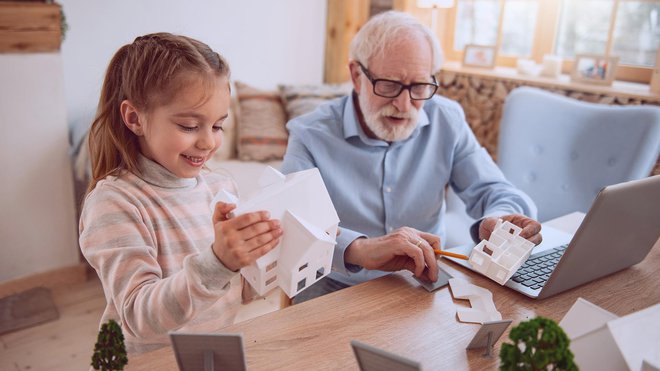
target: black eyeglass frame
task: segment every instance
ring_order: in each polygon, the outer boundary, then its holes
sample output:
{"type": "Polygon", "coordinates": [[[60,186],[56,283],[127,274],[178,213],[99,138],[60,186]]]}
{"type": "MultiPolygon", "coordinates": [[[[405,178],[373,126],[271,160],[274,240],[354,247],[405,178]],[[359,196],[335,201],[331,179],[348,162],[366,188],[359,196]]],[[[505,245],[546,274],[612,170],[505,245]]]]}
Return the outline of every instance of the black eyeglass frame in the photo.
{"type": "Polygon", "coordinates": [[[360,62],[357,62],[361,69],[364,74],[367,78],[372,84],[373,89],[373,93],[378,96],[385,98],[395,98],[399,96],[404,90],[408,90],[409,96],[411,100],[428,100],[432,98],[435,94],[439,86],[435,77],[436,76],[431,75],[433,82],[431,83],[418,83],[404,84],[398,81],[386,79],[379,79],[373,78],[370,71],[360,62]],[[376,85],[379,81],[383,81],[397,85],[400,87],[396,95],[388,96],[380,94],[376,92],[376,85]],[[414,98],[412,95],[412,88],[416,86],[432,86],[433,90],[430,95],[426,98],[414,98]]]}

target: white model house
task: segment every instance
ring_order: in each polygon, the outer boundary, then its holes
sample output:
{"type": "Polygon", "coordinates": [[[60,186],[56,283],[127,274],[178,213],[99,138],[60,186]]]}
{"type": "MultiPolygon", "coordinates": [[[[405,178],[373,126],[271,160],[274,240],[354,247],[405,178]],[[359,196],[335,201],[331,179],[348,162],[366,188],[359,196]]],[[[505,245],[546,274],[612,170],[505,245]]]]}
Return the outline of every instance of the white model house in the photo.
{"type": "Polygon", "coordinates": [[[261,190],[245,199],[238,200],[225,192],[219,193],[214,200],[213,204],[220,200],[238,204],[233,214],[238,215],[250,212],[263,210],[270,211],[271,218],[280,220],[284,233],[280,244],[270,252],[260,258],[253,264],[241,269],[241,273],[260,295],[264,295],[274,287],[280,286],[290,298],[294,296],[320,279],[330,273],[334,246],[339,220],[329,195],[318,170],[314,168],[294,173],[285,176],[269,166],[260,179],[261,190]]]}
{"type": "Polygon", "coordinates": [[[499,219],[488,241],[483,239],[472,251],[470,255],[469,261],[475,270],[483,274],[502,285],[504,285],[518,269],[528,258],[535,244],[520,236],[521,228],[507,221],[503,221],[499,219]]]}
{"type": "Polygon", "coordinates": [[[575,362],[581,370],[589,370],[607,371],[611,370],[656,371],[660,370],[660,303],[623,317],[619,317],[579,297],[561,321],[560,325],[571,340],[570,348],[575,357],[575,362]]]}

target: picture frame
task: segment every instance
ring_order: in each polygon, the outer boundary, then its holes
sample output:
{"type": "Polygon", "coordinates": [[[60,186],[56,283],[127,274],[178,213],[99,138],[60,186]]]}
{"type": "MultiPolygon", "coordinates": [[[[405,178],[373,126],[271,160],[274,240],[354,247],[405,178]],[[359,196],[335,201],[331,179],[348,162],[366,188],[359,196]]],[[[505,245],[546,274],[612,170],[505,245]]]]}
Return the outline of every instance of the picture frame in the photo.
{"type": "Polygon", "coordinates": [[[204,334],[182,333],[170,333],[169,335],[174,353],[180,371],[206,370],[213,371],[213,370],[246,371],[247,369],[243,343],[243,339],[241,334],[204,334]]]}
{"type": "Polygon", "coordinates": [[[571,81],[593,84],[604,85],[610,86],[614,80],[614,78],[620,57],[608,57],[603,55],[587,54],[576,54],[571,75],[571,81]]]}
{"type": "Polygon", "coordinates": [[[490,68],[494,68],[497,56],[497,50],[495,46],[472,44],[467,44],[464,49],[462,65],[468,67],[490,68]]]}
{"type": "Polygon", "coordinates": [[[359,371],[374,371],[387,370],[410,371],[422,371],[421,364],[418,362],[361,342],[356,340],[352,340],[351,345],[359,367],[359,371]]]}
{"type": "Polygon", "coordinates": [[[472,339],[466,348],[467,349],[480,349],[485,348],[486,350],[483,355],[488,357],[490,356],[494,345],[502,335],[512,322],[512,320],[500,320],[496,321],[484,322],[472,339]]]}

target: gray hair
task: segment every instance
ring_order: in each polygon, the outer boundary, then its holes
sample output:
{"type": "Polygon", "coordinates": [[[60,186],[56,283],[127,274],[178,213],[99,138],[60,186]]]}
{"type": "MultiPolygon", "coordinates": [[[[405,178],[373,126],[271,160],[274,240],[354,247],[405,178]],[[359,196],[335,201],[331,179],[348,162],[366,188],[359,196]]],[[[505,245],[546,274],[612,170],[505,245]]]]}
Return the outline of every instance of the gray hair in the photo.
{"type": "Polygon", "coordinates": [[[361,62],[367,67],[370,59],[378,54],[382,54],[386,46],[398,38],[405,37],[415,33],[421,34],[429,43],[432,53],[432,73],[439,71],[442,61],[442,53],[439,41],[436,35],[427,27],[410,14],[394,11],[388,11],[372,17],[367,23],[366,22],[352,40],[349,52],[349,59],[361,62]]]}

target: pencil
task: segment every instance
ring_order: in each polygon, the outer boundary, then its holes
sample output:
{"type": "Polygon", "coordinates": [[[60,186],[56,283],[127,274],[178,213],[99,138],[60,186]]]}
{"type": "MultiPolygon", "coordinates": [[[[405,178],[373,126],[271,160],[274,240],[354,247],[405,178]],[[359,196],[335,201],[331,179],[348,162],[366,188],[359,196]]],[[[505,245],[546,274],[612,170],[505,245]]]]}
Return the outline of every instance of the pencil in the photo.
{"type": "Polygon", "coordinates": [[[469,257],[465,255],[446,251],[437,249],[434,249],[435,254],[447,256],[451,257],[465,260],[469,260],[469,257]]]}

